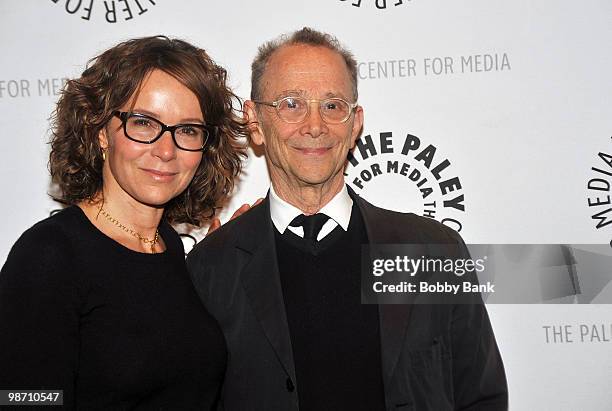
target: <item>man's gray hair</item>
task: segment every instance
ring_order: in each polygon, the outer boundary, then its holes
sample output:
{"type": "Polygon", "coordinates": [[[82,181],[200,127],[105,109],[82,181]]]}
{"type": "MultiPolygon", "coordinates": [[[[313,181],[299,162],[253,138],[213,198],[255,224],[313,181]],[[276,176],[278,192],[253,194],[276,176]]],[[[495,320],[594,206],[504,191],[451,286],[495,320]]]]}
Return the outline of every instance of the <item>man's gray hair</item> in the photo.
{"type": "Polygon", "coordinates": [[[261,81],[270,57],[279,49],[286,46],[302,44],[306,45],[324,47],[329,49],[339,54],[343,59],[346,64],[351,80],[353,97],[356,101],[358,96],[357,85],[357,63],[352,53],[341,45],[337,38],[329,34],[318,31],[308,27],[302,29],[289,34],[282,35],[276,39],[267,42],[260,46],[257,54],[251,66],[252,71],[251,84],[251,100],[258,100],[262,98],[261,81]]]}

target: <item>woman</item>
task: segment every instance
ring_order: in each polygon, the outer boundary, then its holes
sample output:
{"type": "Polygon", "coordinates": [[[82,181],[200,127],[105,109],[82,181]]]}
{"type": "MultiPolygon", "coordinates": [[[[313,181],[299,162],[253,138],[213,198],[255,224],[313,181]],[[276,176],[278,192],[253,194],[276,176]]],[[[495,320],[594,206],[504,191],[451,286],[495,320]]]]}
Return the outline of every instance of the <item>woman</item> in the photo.
{"type": "Polygon", "coordinates": [[[128,40],[95,57],[79,79],[68,82],[58,103],[54,118],[50,160],[51,175],[61,190],[61,200],[71,206],[27,230],[12,249],[0,275],[0,389],[34,389],[63,390],[65,407],[83,409],[213,409],[225,369],[227,352],[220,328],[202,306],[186,272],[182,243],[170,223],[187,223],[198,225],[214,214],[214,209],[231,190],[240,168],[243,149],[237,141],[246,131],[233,106],[237,99],[226,85],[226,71],[214,63],[204,51],[185,42],[161,37],[128,40]]]}

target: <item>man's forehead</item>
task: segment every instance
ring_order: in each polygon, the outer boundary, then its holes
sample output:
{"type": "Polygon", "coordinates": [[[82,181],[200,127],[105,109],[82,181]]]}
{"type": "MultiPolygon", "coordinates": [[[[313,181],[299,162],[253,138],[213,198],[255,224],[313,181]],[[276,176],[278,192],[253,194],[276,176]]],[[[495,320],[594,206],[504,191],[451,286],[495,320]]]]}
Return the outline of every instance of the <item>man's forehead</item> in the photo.
{"type": "Polygon", "coordinates": [[[266,69],[266,86],[274,88],[274,92],[288,91],[307,92],[314,88],[327,94],[344,94],[350,91],[350,76],[344,59],[336,52],[324,47],[305,45],[287,45],[278,50],[271,56],[266,69]]]}
{"type": "Polygon", "coordinates": [[[346,65],[341,55],[335,51],[323,46],[315,46],[303,44],[297,44],[293,45],[287,45],[280,48],[271,55],[268,64],[268,69],[276,65],[280,68],[292,68],[297,72],[310,72],[319,70],[324,71],[331,69],[346,69],[346,65]]]}

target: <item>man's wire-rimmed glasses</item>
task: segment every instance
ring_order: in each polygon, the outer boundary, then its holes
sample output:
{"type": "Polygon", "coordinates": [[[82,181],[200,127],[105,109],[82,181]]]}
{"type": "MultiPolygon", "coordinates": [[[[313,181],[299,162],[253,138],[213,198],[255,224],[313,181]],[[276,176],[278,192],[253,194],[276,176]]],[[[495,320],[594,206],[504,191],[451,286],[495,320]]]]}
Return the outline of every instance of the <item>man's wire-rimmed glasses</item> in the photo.
{"type": "Polygon", "coordinates": [[[341,98],[336,97],[324,99],[307,99],[303,97],[295,96],[287,96],[274,101],[264,101],[254,100],[253,103],[274,107],[280,119],[291,124],[303,122],[309,116],[310,112],[310,104],[314,102],[318,103],[319,112],[323,121],[329,124],[338,124],[346,122],[354,110],[358,106],[357,102],[350,103],[341,98]]]}

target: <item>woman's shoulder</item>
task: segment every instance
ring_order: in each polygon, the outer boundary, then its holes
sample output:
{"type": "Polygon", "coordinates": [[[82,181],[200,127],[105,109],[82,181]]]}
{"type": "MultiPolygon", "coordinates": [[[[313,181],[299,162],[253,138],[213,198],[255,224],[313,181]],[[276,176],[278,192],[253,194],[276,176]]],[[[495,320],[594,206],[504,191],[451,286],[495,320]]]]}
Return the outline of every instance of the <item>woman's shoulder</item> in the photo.
{"type": "Polygon", "coordinates": [[[82,228],[84,215],[80,209],[76,206],[70,206],[36,223],[22,234],[16,244],[22,243],[29,246],[37,246],[41,247],[59,244],[64,248],[70,240],[78,235],[82,228]]]}
{"type": "Polygon", "coordinates": [[[70,206],[36,223],[22,234],[14,244],[9,254],[9,258],[18,256],[20,260],[26,259],[30,256],[34,259],[40,262],[62,259],[74,254],[73,250],[75,242],[79,241],[86,231],[86,217],[78,206],[70,206]]]}
{"type": "Polygon", "coordinates": [[[12,247],[2,270],[3,281],[34,281],[39,280],[43,282],[56,278],[61,273],[69,273],[71,265],[75,255],[74,248],[74,242],[78,235],[79,215],[80,209],[72,206],[57,213],[35,224],[24,232],[12,247]]]}

